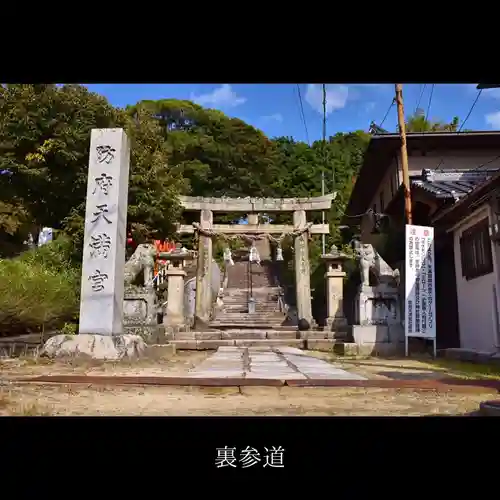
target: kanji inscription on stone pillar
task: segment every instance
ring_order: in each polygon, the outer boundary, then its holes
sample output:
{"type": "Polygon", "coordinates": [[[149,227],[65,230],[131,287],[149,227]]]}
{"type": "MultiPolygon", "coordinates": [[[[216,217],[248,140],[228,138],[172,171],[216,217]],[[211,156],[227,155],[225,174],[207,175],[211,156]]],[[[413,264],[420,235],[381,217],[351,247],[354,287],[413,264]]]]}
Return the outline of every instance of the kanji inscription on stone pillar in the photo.
{"type": "Polygon", "coordinates": [[[91,133],[85,221],[81,294],[79,334],[123,335],[124,275],[130,151],[128,138],[123,129],[93,129],[91,133]]]}

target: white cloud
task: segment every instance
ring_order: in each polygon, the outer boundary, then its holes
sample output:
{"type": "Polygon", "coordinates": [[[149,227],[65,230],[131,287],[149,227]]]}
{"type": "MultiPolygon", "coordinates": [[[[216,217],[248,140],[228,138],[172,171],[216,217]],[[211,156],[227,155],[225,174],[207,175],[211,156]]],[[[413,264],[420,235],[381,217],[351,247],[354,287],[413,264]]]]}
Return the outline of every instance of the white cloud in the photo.
{"type": "Polygon", "coordinates": [[[229,84],[225,84],[210,93],[204,94],[197,96],[191,93],[191,100],[203,106],[224,107],[235,107],[245,103],[247,99],[244,97],[238,96],[229,84]]]}
{"type": "Polygon", "coordinates": [[[367,102],[365,106],[365,111],[368,113],[372,111],[375,108],[376,104],[375,102],[367,102]]]}
{"type": "MultiPolygon", "coordinates": [[[[495,98],[500,100],[500,88],[493,88],[491,89],[484,89],[482,90],[483,96],[495,98]]],[[[478,84],[466,84],[468,90],[472,93],[478,95],[476,94],[480,91],[476,88],[478,84]]]]}
{"type": "Polygon", "coordinates": [[[500,88],[496,88],[492,89],[484,89],[483,91],[487,96],[492,97],[496,99],[500,99],[500,88]]]}
{"type": "MultiPolygon", "coordinates": [[[[349,90],[347,86],[343,85],[330,85],[326,85],[326,113],[329,114],[335,110],[344,108],[346,104],[349,94],[349,90]]],[[[323,92],[321,84],[309,84],[307,88],[305,99],[313,109],[321,113],[323,112],[323,92]]]]}
{"type": "Polygon", "coordinates": [[[280,124],[283,120],[283,116],[279,113],[275,113],[275,114],[264,116],[261,118],[265,121],[273,121],[280,122],[280,124]]]}
{"type": "Polygon", "coordinates": [[[496,129],[500,129],[500,111],[495,112],[491,113],[485,115],[485,119],[488,124],[493,128],[496,129]]]}

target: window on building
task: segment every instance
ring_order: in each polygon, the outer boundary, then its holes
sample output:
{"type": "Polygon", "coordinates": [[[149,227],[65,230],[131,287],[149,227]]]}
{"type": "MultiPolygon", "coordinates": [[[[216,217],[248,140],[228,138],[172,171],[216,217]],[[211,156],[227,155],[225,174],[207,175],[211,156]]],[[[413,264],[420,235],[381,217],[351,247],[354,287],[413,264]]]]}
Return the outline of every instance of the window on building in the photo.
{"type": "Polygon", "coordinates": [[[484,218],[480,222],[463,232],[460,241],[462,275],[468,280],[470,280],[493,272],[493,263],[491,245],[489,234],[488,218],[484,218]]]}
{"type": "Polygon", "coordinates": [[[380,193],[380,211],[383,213],[385,206],[384,193],[382,190],[380,193]]]}

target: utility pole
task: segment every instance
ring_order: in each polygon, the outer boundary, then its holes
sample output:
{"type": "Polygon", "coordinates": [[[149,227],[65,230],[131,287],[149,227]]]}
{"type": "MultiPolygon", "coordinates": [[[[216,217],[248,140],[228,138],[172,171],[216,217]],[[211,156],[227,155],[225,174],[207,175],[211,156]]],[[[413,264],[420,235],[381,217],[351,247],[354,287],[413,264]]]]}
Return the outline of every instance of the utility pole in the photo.
{"type": "Polygon", "coordinates": [[[404,112],[402,92],[402,84],[395,84],[399,131],[401,139],[401,159],[403,175],[404,196],[405,202],[405,209],[406,223],[410,225],[412,224],[412,209],[410,185],[407,147],[404,112]]]}
{"type": "MultiPolygon", "coordinates": [[[[322,84],[323,92],[323,162],[323,166],[321,180],[321,188],[322,196],[326,195],[325,194],[325,179],[326,157],[326,84],[322,84]]],[[[322,254],[324,255],[326,252],[326,238],[325,234],[322,234],[322,254]]],[[[322,223],[325,224],[325,213],[323,210],[322,215],[322,223]]]]}

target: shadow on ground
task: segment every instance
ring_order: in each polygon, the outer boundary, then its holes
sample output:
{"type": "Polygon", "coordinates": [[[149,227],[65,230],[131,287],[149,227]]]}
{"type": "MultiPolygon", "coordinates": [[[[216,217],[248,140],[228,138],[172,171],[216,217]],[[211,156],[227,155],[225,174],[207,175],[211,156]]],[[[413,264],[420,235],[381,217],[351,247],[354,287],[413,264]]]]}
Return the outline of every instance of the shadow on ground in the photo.
{"type": "MultiPolygon", "coordinates": [[[[399,370],[405,370],[420,371],[429,372],[429,367],[403,366],[399,366],[395,367],[394,365],[383,364],[379,363],[370,363],[354,360],[353,361],[349,360],[342,361],[346,364],[351,364],[361,366],[373,367],[382,368],[389,368],[393,369],[397,368],[399,370]]],[[[433,360],[416,360],[414,361],[428,362],[433,360]]],[[[397,360],[394,358],[395,362],[397,360]]]]}
{"type": "Polygon", "coordinates": [[[381,371],[376,374],[392,379],[399,380],[433,380],[442,377],[442,372],[434,372],[428,371],[424,373],[406,373],[399,371],[388,372],[381,371]]]}

